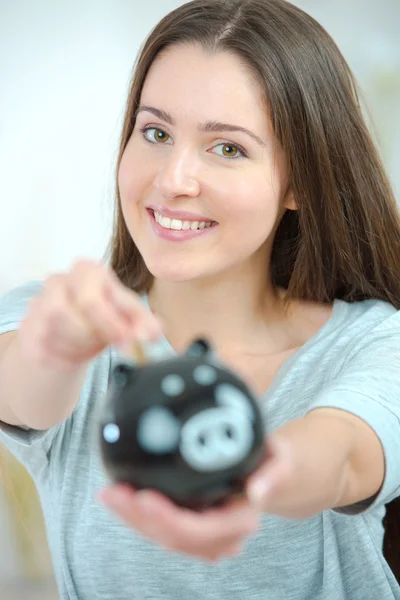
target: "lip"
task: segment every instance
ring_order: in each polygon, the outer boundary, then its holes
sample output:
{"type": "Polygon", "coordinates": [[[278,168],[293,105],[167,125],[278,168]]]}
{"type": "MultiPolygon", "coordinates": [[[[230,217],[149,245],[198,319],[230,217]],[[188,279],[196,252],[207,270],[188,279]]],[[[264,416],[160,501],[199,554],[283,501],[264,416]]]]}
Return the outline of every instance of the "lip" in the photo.
{"type": "Polygon", "coordinates": [[[172,219],[176,219],[184,221],[186,220],[190,221],[209,222],[214,222],[213,220],[203,216],[199,214],[182,211],[178,210],[174,211],[162,206],[158,205],[150,205],[146,207],[149,210],[155,211],[164,216],[172,219]]]}
{"type": "Polygon", "coordinates": [[[208,235],[219,226],[217,225],[211,226],[207,228],[194,230],[176,230],[168,229],[164,228],[156,222],[152,209],[148,208],[146,212],[147,212],[151,226],[156,235],[161,238],[167,240],[177,242],[181,242],[189,240],[203,236],[208,235]]]}

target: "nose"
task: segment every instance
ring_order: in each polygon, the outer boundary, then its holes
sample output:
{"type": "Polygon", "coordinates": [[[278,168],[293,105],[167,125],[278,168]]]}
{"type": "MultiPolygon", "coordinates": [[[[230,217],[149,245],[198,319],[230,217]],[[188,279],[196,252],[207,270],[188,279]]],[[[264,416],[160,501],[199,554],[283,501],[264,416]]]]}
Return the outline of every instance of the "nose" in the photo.
{"type": "Polygon", "coordinates": [[[200,186],[196,175],[195,160],[192,153],[188,151],[180,151],[173,149],[169,154],[158,171],[153,183],[154,187],[164,198],[169,199],[179,196],[198,197],[200,190],[200,186]]]}

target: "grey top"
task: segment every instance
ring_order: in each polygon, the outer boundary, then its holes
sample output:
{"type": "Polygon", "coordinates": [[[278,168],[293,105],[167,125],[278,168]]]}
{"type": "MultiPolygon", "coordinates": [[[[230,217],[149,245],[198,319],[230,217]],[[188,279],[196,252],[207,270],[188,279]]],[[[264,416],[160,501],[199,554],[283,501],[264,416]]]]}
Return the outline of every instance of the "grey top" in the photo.
{"type": "MultiPolygon", "coordinates": [[[[62,424],[46,432],[26,431],[2,424],[0,439],[27,468],[35,480],[42,503],[55,572],[62,600],[207,600],[379,600],[400,599],[400,589],[382,554],[384,504],[400,494],[400,314],[388,303],[370,300],[351,304],[336,300],[331,318],[314,337],[284,363],[267,392],[259,400],[268,431],[272,431],[317,406],[339,407],[360,416],[375,430],[383,445],[386,461],[386,475],[382,490],[374,501],[342,511],[329,510],[303,521],[264,516],[260,530],[249,540],[242,555],[213,564],[167,551],[148,541],[122,524],[95,500],[95,492],[107,484],[96,441],[96,421],[98,408],[105,396],[111,367],[119,357],[111,347],[93,360],[76,409],[72,416],[62,424]]],[[[25,312],[28,299],[40,289],[40,282],[34,282],[11,291],[0,299],[0,333],[16,329],[25,312]]],[[[173,354],[173,350],[164,338],[156,349],[160,356],[173,354]]]]}

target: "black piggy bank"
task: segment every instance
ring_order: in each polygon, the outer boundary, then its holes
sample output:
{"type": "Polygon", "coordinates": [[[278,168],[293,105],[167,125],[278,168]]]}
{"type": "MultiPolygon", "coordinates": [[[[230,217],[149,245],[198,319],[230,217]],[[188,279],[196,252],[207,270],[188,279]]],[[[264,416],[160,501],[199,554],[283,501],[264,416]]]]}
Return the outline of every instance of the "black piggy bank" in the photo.
{"type": "Polygon", "coordinates": [[[185,353],[177,357],[137,367],[122,363],[114,369],[108,396],[101,416],[100,439],[101,453],[105,468],[112,480],[129,483],[137,489],[150,488],[158,490],[179,505],[198,510],[224,503],[229,498],[242,492],[247,478],[260,464],[265,457],[263,421],[256,400],[242,380],[214,360],[208,343],[201,339],[192,344],[185,353]]]}

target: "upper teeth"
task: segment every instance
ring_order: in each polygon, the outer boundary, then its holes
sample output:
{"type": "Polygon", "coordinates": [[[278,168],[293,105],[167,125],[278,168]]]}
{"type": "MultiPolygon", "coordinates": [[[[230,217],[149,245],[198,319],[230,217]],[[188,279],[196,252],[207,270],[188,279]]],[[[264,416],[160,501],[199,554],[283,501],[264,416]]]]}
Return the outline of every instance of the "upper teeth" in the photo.
{"type": "Polygon", "coordinates": [[[178,219],[172,219],[162,216],[159,212],[154,211],[154,216],[157,223],[163,227],[168,229],[179,230],[187,230],[191,229],[193,230],[207,228],[211,226],[212,222],[189,221],[187,220],[183,221],[178,219]]]}

